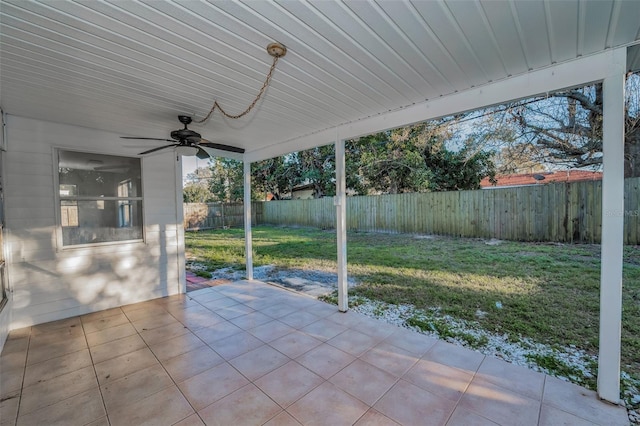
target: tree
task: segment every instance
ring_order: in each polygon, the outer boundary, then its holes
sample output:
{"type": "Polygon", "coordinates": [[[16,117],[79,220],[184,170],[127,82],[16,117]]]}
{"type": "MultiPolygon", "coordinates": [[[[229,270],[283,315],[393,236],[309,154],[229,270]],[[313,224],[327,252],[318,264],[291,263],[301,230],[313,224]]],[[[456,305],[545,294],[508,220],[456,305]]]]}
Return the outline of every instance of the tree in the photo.
{"type": "Polygon", "coordinates": [[[244,195],[243,182],[243,161],[217,157],[210,160],[211,177],[208,184],[209,190],[213,195],[215,201],[228,202],[241,201],[244,195]]]}
{"type": "MultiPolygon", "coordinates": [[[[479,188],[479,182],[486,176],[495,177],[495,168],[490,155],[478,148],[474,138],[468,137],[465,141],[457,137],[449,118],[392,130],[345,142],[345,172],[346,186],[352,193],[363,194],[372,192],[389,193],[474,189],[479,188]]],[[[275,199],[281,199],[299,184],[312,185],[315,198],[335,195],[336,186],[335,173],[335,144],[329,144],[252,164],[252,198],[264,198],[267,193],[273,194],[275,199]]],[[[218,201],[234,201],[243,199],[243,163],[234,160],[213,158],[205,171],[200,171],[192,180],[206,180],[211,199],[218,201]]],[[[185,197],[204,198],[204,191],[193,188],[185,197]]]]}
{"type": "Polygon", "coordinates": [[[186,203],[204,203],[214,201],[214,197],[209,188],[208,182],[211,177],[211,169],[207,167],[199,167],[191,173],[187,174],[186,181],[183,190],[183,201],[186,203]]]}
{"type": "Polygon", "coordinates": [[[287,156],[282,156],[258,162],[252,164],[251,168],[252,180],[252,189],[255,194],[261,194],[260,199],[266,199],[267,194],[272,194],[275,200],[281,200],[285,193],[290,193],[292,189],[299,180],[296,169],[290,166],[287,156]]]}
{"type": "Polygon", "coordinates": [[[212,201],[212,195],[208,189],[200,185],[190,183],[185,185],[183,189],[183,201],[186,203],[204,203],[212,201]]]}
{"type": "Polygon", "coordinates": [[[296,184],[309,184],[313,186],[314,190],[314,198],[321,198],[325,196],[330,196],[335,194],[335,180],[334,176],[335,166],[335,150],[333,145],[326,145],[291,154],[289,158],[289,166],[294,168],[296,179],[294,180],[296,184]]]}
{"type": "Polygon", "coordinates": [[[511,144],[500,149],[500,152],[495,155],[494,159],[496,163],[497,173],[505,175],[511,174],[530,173],[543,172],[546,170],[545,166],[536,160],[537,156],[537,148],[529,144],[511,144]]]}
{"type": "MultiPolygon", "coordinates": [[[[514,123],[519,127],[519,143],[529,144],[536,148],[535,153],[540,161],[569,167],[584,167],[599,168],[602,162],[603,84],[598,84],[552,93],[549,97],[525,100],[509,105],[508,111],[514,123]]],[[[640,177],[640,73],[631,73],[627,76],[626,87],[625,113],[624,172],[625,177],[640,177]]]]}
{"type": "Polygon", "coordinates": [[[358,170],[363,178],[361,184],[364,190],[385,193],[419,192],[426,190],[428,177],[422,155],[422,149],[419,145],[416,135],[420,131],[418,125],[387,131],[363,137],[351,144],[352,148],[348,155],[354,164],[358,164],[358,170]]]}
{"type": "MultiPolygon", "coordinates": [[[[293,153],[287,156],[286,165],[290,172],[292,187],[301,184],[309,184],[313,186],[314,190],[314,198],[320,198],[326,196],[332,196],[336,194],[335,167],[335,145],[331,144],[293,153]]],[[[358,169],[356,147],[350,142],[345,142],[345,176],[347,188],[359,194],[363,189],[361,180],[357,173],[358,169]]]]}
{"type": "Polygon", "coordinates": [[[365,185],[379,192],[388,193],[462,190],[480,188],[480,181],[487,176],[494,180],[496,171],[491,152],[485,152],[479,147],[477,141],[467,132],[456,126],[458,117],[449,117],[444,119],[431,121],[384,132],[362,138],[358,141],[362,152],[360,159],[360,169],[365,181],[365,185]]]}
{"type": "Polygon", "coordinates": [[[473,151],[468,145],[458,151],[452,151],[448,149],[440,142],[435,140],[425,148],[423,154],[428,171],[428,188],[433,192],[442,191],[471,190],[480,189],[480,183],[483,178],[488,176],[491,182],[495,184],[496,169],[492,159],[492,153],[483,151],[473,151]]]}

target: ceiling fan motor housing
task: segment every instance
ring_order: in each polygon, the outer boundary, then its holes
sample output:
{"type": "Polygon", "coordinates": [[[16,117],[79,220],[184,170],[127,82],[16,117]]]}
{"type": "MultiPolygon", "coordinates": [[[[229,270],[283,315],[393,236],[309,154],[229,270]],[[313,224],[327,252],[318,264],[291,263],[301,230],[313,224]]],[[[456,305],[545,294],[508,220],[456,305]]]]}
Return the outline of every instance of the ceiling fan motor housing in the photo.
{"type": "Polygon", "coordinates": [[[187,128],[187,125],[192,122],[192,117],[184,115],[179,115],[178,118],[181,123],[185,126],[183,129],[176,130],[171,132],[171,138],[178,141],[182,144],[186,143],[190,145],[200,142],[201,138],[200,134],[194,131],[187,128]]]}
{"type": "Polygon", "coordinates": [[[201,139],[201,135],[194,131],[187,129],[176,130],[171,132],[171,138],[178,141],[186,141],[192,143],[198,143],[201,139]]]}

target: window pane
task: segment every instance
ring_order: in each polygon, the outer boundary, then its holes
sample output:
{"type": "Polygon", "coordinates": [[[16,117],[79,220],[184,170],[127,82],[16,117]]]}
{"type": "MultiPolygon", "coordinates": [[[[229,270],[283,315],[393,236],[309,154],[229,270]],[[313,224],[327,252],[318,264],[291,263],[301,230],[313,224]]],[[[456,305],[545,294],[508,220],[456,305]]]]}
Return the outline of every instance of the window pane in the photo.
{"type": "Polygon", "coordinates": [[[141,172],[140,159],[117,156],[104,155],[64,151],[59,151],[59,189],[61,197],[84,197],[88,196],[101,197],[141,197],[141,172]]]}
{"type": "Polygon", "coordinates": [[[64,227],[78,227],[78,211],[77,202],[73,201],[69,201],[63,200],[61,203],[61,225],[64,227]]]}
{"type": "Polygon", "coordinates": [[[60,205],[61,211],[61,221],[64,246],[73,245],[118,241],[137,240],[142,239],[142,202],[138,200],[117,201],[113,200],[75,201],[62,200],[60,205]]]}
{"type": "Polygon", "coordinates": [[[141,186],[141,162],[139,158],[134,158],[58,150],[59,172],[60,225],[62,229],[63,246],[120,241],[142,240],[142,201],[132,199],[142,197],[141,186]],[[120,198],[116,200],[107,198],[120,198]]]}

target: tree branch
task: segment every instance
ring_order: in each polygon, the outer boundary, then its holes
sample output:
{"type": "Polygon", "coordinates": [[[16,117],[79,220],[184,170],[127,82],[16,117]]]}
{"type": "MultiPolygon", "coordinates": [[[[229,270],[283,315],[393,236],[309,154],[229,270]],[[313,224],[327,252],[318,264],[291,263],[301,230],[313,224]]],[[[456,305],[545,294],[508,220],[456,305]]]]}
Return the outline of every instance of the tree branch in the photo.
{"type": "Polygon", "coordinates": [[[594,113],[601,114],[603,113],[602,106],[598,104],[593,101],[586,95],[578,91],[573,90],[568,92],[561,92],[555,93],[550,96],[554,97],[559,98],[563,97],[573,99],[577,101],[581,104],[581,107],[594,113]]]}

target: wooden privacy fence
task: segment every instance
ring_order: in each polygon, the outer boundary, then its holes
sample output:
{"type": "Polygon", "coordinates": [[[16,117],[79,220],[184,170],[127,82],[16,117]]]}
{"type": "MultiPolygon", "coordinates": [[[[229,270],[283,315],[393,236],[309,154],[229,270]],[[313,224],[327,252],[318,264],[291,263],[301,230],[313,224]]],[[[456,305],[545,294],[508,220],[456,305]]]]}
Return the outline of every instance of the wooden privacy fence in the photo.
{"type": "MultiPolygon", "coordinates": [[[[243,203],[184,203],[184,227],[188,230],[239,227],[244,227],[244,212],[243,203]]],[[[252,225],[260,223],[262,211],[263,203],[257,202],[252,202],[252,225]]]]}
{"type": "MultiPolygon", "coordinates": [[[[600,242],[602,217],[601,181],[586,181],[582,182],[545,184],[508,188],[432,193],[422,193],[347,197],[347,226],[349,230],[373,232],[392,232],[432,234],[527,241],[578,242],[594,243],[600,242]]],[[[332,198],[310,200],[274,201],[264,203],[257,223],[328,228],[335,228],[335,209],[332,198]]],[[[626,244],[640,244],[640,178],[625,179],[625,206],[623,211],[614,208],[606,209],[605,214],[625,216],[624,238],[626,244]]]]}

